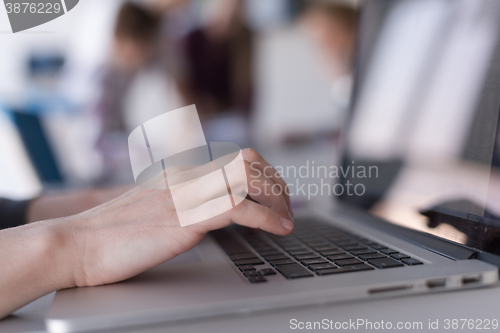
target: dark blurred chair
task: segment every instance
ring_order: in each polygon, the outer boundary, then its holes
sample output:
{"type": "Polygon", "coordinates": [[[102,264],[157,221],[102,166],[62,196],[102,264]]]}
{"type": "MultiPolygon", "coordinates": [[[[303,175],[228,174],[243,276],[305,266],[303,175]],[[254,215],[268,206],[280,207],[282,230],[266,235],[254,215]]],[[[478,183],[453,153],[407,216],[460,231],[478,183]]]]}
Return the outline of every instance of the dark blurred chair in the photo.
{"type": "Polygon", "coordinates": [[[37,114],[25,112],[22,110],[13,110],[12,115],[14,122],[16,125],[24,145],[33,165],[42,183],[56,185],[64,183],[64,179],[42,124],[40,118],[37,114]]]}

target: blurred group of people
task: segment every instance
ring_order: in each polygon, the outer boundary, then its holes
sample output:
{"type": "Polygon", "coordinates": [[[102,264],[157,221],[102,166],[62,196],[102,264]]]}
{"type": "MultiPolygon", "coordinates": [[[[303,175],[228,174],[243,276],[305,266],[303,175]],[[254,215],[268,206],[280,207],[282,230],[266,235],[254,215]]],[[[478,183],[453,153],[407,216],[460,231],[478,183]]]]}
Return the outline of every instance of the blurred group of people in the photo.
{"type": "MultiPolygon", "coordinates": [[[[99,95],[92,108],[102,125],[97,141],[97,147],[103,159],[103,179],[114,174],[115,170],[128,163],[126,136],[131,130],[155,116],[185,105],[196,104],[208,140],[216,141],[227,139],[244,146],[252,146],[252,138],[249,125],[255,116],[256,83],[256,50],[259,33],[248,21],[247,2],[240,0],[228,0],[208,1],[202,4],[185,0],[170,1],[162,0],[146,1],[127,1],[120,5],[114,26],[111,52],[108,63],[100,70],[99,95]],[[204,17],[199,24],[186,24],[190,12],[203,6],[204,17]],[[228,135],[223,135],[225,125],[228,135]],[[224,126],[217,126],[221,121],[224,126]]],[[[332,82],[332,94],[339,94],[339,83],[336,78],[350,78],[358,14],[357,9],[351,2],[331,1],[298,1],[291,8],[298,8],[294,21],[303,25],[318,47],[324,71],[332,82]]],[[[282,110],[282,116],[287,118],[287,110],[282,110]]],[[[341,98],[346,99],[344,88],[341,98]]]]}
{"type": "Polygon", "coordinates": [[[284,143],[309,139],[318,131],[333,131],[338,124],[337,109],[346,109],[348,99],[358,16],[358,8],[355,1],[329,0],[277,0],[264,3],[254,0],[128,0],[115,2],[107,17],[96,17],[96,31],[103,31],[102,36],[95,36],[96,44],[83,31],[76,35],[72,45],[68,46],[66,63],[62,69],[62,94],[72,102],[79,115],[76,119],[81,125],[55,124],[56,154],[69,166],[62,168],[74,173],[69,177],[87,183],[110,184],[131,182],[127,140],[128,134],[136,127],[160,114],[195,103],[201,120],[207,141],[231,141],[243,147],[259,147],[259,144],[284,143]],[[284,16],[269,25],[263,15],[270,8],[284,16]],[[273,42],[288,34],[296,37],[289,46],[273,42]],[[101,56],[88,60],[88,47],[99,47],[101,56]],[[64,144],[68,136],[80,137],[79,143],[64,144]],[[112,26],[106,26],[99,22],[112,19],[112,26]],[[278,53],[269,52],[265,49],[278,49],[278,53]],[[93,168],[85,165],[85,158],[93,168]]]}
{"type": "Polygon", "coordinates": [[[152,117],[184,105],[197,104],[201,119],[206,119],[213,115],[233,111],[245,117],[249,115],[252,97],[252,78],[251,80],[253,34],[243,19],[242,1],[237,0],[215,3],[206,24],[193,29],[182,36],[173,36],[168,29],[176,24],[175,19],[169,12],[187,5],[186,1],[168,2],[163,1],[145,2],[124,2],[119,9],[114,28],[112,52],[108,63],[102,72],[100,82],[102,89],[94,108],[103,125],[96,145],[104,158],[104,165],[108,172],[112,172],[117,163],[123,163],[126,152],[126,135],[134,128],[152,117]]]}

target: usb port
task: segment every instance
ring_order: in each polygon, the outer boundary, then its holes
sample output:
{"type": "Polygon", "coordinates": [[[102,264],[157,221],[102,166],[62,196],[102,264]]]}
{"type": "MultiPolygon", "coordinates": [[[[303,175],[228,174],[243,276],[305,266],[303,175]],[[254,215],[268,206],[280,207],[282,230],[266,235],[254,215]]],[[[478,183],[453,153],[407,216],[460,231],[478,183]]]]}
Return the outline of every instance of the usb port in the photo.
{"type": "Polygon", "coordinates": [[[474,276],[466,276],[462,277],[462,285],[474,284],[477,283],[481,282],[481,277],[480,275],[476,275],[474,276]]]}
{"type": "Polygon", "coordinates": [[[445,287],[447,282],[447,279],[436,279],[434,280],[428,280],[426,283],[427,287],[430,289],[436,288],[445,287]]]}

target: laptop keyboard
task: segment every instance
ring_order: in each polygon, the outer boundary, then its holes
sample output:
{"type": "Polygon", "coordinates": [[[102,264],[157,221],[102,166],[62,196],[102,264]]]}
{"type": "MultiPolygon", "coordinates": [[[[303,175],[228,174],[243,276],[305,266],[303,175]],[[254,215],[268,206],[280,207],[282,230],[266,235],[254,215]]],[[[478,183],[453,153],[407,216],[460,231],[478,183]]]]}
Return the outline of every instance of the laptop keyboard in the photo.
{"type": "Polygon", "coordinates": [[[277,271],[287,279],[291,279],[347,273],[407,266],[421,265],[421,262],[404,253],[399,252],[384,245],[363,237],[317,220],[308,219],[307,221],[296,221],[293,233],[287,236],[277,236],[257,229],[253,229],[235,225],[230,227],[246,241],[245,243],[227,229],[216,230],[211,233],[222,248],[247,279],[253,283],[267,282],[266,276],[275,275],[277,271]],[[268,264],[273,268],[261,267],[268,264]]]}

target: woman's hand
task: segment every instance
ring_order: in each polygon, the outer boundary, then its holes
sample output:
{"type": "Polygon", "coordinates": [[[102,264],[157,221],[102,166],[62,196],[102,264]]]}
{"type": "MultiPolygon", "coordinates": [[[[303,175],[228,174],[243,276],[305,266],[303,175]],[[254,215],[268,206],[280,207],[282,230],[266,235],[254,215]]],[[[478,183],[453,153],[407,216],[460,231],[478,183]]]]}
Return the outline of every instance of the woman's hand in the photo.
{"type": "MultiPolygon", "coordinates": [[[[136,188],[109,202],[81,214],[47,223],[68,247],[67,253],[72,259],[64,264],[68,269],[67,275],[69,280],[66,286],[92,286],[116,282],[129,278],[166,261],[194,247],[205,235],[208,231],[224,227],[233,222],[253,228],[258,228],[279,235],[289,234],[293,228],[289,197],[285,192],[286,185],[273,168],[258,154],[252,150],[242,150],[248,184],[252,181],[248,194],[253,200],[246,199],[229,211],[199,223],[184,227],[180,227],[170,190],[136,188]],[[276,185],[283,190],[275,195],[269,188],[276,185]]],[[[217,192],[223,189],[213,189],[217,192]]]]}
{"type": "MultiPolygon", "coordinates": [[[[285,183],[262,157],[253,150],[242,150],[243,160],[241,164],[246,173],[249,197],[225,213],[195,224],[181,228],[169,190],[137,187],[106,203],[77,215],[33,223],[19,227],[4,230],[0,232],[0,294],[2,298],[0,305],[0,319],[22,306],[54,290],[79,286],[93,286],[121,281],[162,263],[194,247],[208,231],[226,226],[233,222],[253,228],[258,228],[279,235],[289,234],[293,230],[292,214],[285,183]],[[269,191],[272,186],[282,189],[282,191],[269,191]]],[[[216,188],[208,192],[208,198],[196,194],[196,203],[210,205],[227,188],[216,188]]],[[[174,177],[182,184],[183,177],[194,171],[182,169],[174,177]]],[[[194,202],[188,202],[188,211],[194,202]]],[[[230,168],[228,175],[235,170],[230,168]]]]}

